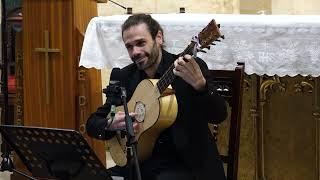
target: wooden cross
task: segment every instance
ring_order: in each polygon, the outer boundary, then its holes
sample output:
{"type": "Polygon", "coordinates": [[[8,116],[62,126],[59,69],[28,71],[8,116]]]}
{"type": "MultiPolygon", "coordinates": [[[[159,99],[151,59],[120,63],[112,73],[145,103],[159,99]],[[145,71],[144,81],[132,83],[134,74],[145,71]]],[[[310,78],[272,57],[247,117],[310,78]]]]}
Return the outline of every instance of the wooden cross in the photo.
{"type": "Polygon", "coordinates": [[[45,81],[46,87],[46,103],[49,104],[50,100],[50,90],[49,73],[49,53],[55,53],[60,52],[60,49],[53,49],[49,48],[49,31],[47,30],[44,31],[45,44],[43,48],[35,48],[36,53],[37,52],[40,52],[45,53],[45,77],[46,83],[45,81]]]}

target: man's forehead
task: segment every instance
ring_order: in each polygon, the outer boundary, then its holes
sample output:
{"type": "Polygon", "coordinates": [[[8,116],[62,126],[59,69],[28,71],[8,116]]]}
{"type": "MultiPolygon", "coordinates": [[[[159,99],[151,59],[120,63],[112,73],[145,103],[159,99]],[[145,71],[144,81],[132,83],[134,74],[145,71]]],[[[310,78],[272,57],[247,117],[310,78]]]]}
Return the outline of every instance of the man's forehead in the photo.
{"type": "Polygon", "coordinates": [[[138,25],[132,26],[123,32],[123,39],[125,43],[136,42],[145,40],[152,37],[151,36],[151,35],[147,28],[145,24],[140,24],[138,25]]]}
{"type": "Polygon", "coordinates": [[[145,31],[149,32],[148,30],[148,26],[144,23],[138,23],[140,24],[136,24],[129,27],[127,29],[123,31],[123,34],[127,33],[131,32],[130,33],[138,31],[145,32],[145,31]]]}
{"type": "Polygon", "coordinates": [[[125,45],[134,44],[145,41],[145,38],[141,37],[137,37],[133,39],[124,39],[124,41],[125,45]]]}

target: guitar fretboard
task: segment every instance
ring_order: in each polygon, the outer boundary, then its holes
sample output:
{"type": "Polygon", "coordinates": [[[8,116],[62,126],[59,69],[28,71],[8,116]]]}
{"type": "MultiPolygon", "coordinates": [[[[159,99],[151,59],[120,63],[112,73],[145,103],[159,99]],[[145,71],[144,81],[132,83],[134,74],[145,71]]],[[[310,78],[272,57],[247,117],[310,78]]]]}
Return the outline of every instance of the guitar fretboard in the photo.
{"type": "MultiPolygon", "coordinates": [[[[204,48],[208,48],[209,49],[213,41],[221,41],[217,39],[221,38],[220,37],[224,39],[224,36],[222,36],[219,30],[219,25],[216,24],[214,19],[212,19],[210,23],[195,37],[183,52],[179,54],[179,56],[183,56],[187,54],[194,56],[196,55],[194,51],[196,48],[196,50],[200,50],[204,48]]],[[[157,87],[161,95],[164,91],[173,81],[175,77],[174,72],[173,74],[174,64],[172,64],[169,68],[159,80],[157,83],[157,87]]]]}
{"type": "MultiPolygon", "coordinates": [[[[167,87],[172,83],[175,77],[174,72],[173,74],[174,64],[171,64],[171,65],[168,69],[159,80],[157,83],[158,91],[159,89],[160,94],[162,94],[167,87]]],[[[193,55],[193,50],[195,46],[197,43],[192,41],[188,46],[183,52],[179,54],[179,56],[183,56],[187,54],[192,55],[193,55]]]]}

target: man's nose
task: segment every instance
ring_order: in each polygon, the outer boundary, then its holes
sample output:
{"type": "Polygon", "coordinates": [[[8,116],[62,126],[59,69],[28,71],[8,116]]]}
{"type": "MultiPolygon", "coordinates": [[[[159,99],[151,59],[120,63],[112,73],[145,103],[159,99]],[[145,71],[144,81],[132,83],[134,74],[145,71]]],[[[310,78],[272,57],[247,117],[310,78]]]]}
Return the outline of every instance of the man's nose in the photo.
{"type": "Polygon", "coordinates": [[[135,46],[134,45],[133,50],[132,52],[133,56],[139,56],[141,53],[141,48],[139,47],[135,46]]]}

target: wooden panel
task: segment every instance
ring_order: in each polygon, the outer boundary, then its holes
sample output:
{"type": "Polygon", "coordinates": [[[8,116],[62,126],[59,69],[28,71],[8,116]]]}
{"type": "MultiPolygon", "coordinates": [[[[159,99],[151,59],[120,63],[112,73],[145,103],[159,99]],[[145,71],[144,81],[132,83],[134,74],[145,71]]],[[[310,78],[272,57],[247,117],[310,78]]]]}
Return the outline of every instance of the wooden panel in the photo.
{"type": "MultiPolygon", "coordinates": [[[[280,85],[275,80],[273,85],[266,87],[266,100],[259,99],[259,91],[261,88],[259,81],[259,76],[254,75],[246,76],[244,93],[241,131],[240,136],[240,144],[239,167],[238,180],[245,180],[266,179],[275,180],[295,180],[302,179],[319,180],[319,156],[320,152],[319,131],[320,128],[319,123],[320,116],[319,103],[319,93],[320,86],[318,82],[320,78],[311,78],[298,76],[294,77],[286,77],[280,78],[280,85]]],[[[229,122],[229,118],[219,126],[218,142],[220,153],[227,153],[227,126],[229,122]]],[[[273,77],[269,77],[268,80],[273,79],[273,77]]],[[[265,78],[263,82],[268,81],[265,78]]]]}
{"type": "Polygon", "coordinates": [[[302,179],[315,180],[319,178],[315,176],[318,170],[316,168],[316,156],[318,147],[316,147],[316,122],[313,117],[314,105],[313,101],[314,101],[315,92],[313,87],[304,87],[300,93],[298,90],[298,86],[300,82],[308,82],[304,77],[296,77],[294,78],[281,78],[280,81],[286,85],[285,92],[270,92],[269,97],[265,105],[264,121],[263,122],[264,126],[263,130],[264,138],[264,159],[265,175],[266,179],[275,180],[279,179],[284,180],[298,180],[302,179]]]}
{"type": "Polygon", "coordinates": [[[75,25],[74,25],[82,35],[84,35],[86,28],[88,24],[92,17],[97,16],[97,4],[96,0],[74,0],[74,21],[75,25]]]}
{"type": "MultiPolygon", "coordinates": [[[[102,92],[101,85],[97,84],[96,82],[101,82],[101,75],[98,71],[94,69],[90,69],[90,70],[84,68],[80,68],[83,74],[83,78],[85,78],[86,79],[81,82],[79,82],[79,87],[80,93],[84,99],[80,100],[83,102],[79,102],[80,106],[80,118],[79,116],[80,129],[84,130],[86,121],[92,112],[96,111],[97,107],[102,105],[102,100],[101,96],[102,92]]],[[[107,163],[106,162],[106,157],[105,142],[103,141],[99,141],[88,137],[87,133],[83,132],[85,136],[85,137],[91,146],[93,150],[95,150],[96,153],[103,164],[107,163]]]]}
{"type": "MultiPolygon", "coordinates": [[[[105,142],[103,141],[93,139],[89,137],[85,131],[85,125],[88,118],[92,112],[95,112],[98,107],[102,105],[102,101],[101,94],[102,96],[101,77],[101,71],[94,69],[87,69],[82,67],[78,67],[78,97],[78,114],[77,118],[78,122],[77,126],[79,130],[85,137],[103,164],[106,165],[106,157],[105,142]]],[[[82,47],[83,37],[79,32],[77,38],[79,43],[79,47],[82,47]]]]}
{"type": "Polygon", "coordinates": [[[24,61],[24,124],[26,125],[75,129],[75,97],[76,69],[77,65],[73,54],[72,37],[73,28],[72,1],[66,0],[40,0],[23,1],[23,14],[24,18],[23,25],[24,30],[23,37],[24,61]],[[35,48],[44,47],[44,31],[49,30],[49,47],[61,49],[59,53],[49,53],[49,66],[50,102],[46,105],[46,86],[44,68],[45,70],[45,53],[35,52],[35,48]]]}
{"type": "MultiPolygon", "coordinates": [[[[85,86],[81,88],[81,83],[78,79],[79,59],[83,41],[83,36],[90,19],[97,15],[96,1],[92,0],[24,0],[23,3],[23,88],[23,109],[24,117],[23,121],[24,125],[46,127],[73,129],[81,131],[89,115],[94,109],[102,104],[101,95],[101,86],[100,71],[94,70],[90,70],[88,76],[88,80],[83,82],[85,86]],[[49,88],[50,92],[49,97],[49,104],[46,100],[46,96],[45,59],[45,54],[40,52],[36,52],[34,48],[41,48],[45,46],[44,30],[49,32],[49,48],[60,49],[59,53],[49,53],[49,88]],[[81,107],[78,100],[81,95],[87,96],[85,106],[81,107]],[[82,91],[87,93],[81,94],[82,91]]],[[[105,153],[104,142],[99,142],[91,139],[84,134],[86,138],[96,152],[103,164],[105,164],[105,153]]]]}
{"type": "Polygon", "coordinates": [[[250,75],[252,76],[247,76],[244,84],[243,105],[240,138],[239,161],[238,180],[246,180],[255,179],[256,155],[256,131],[255,127],[256,123],[256,92],[257,86],[256,75],[250,75]]]}
{"type": "MultiPolygon", "coordinates": [[[[83,39],[83,35],[90,19],[97,15],[96,2],[92,0],[76,0],[72,1],[68,0],[44,0],[42,1],[32,0],[23,1],[24,19],[23,25],[24,29],[24,91],[24,125],[64,128],[81,130],[80,125],[85,123],[89,113],[94,111],[89,106],[97,107],[102,104],[101,99],[101,94],[94,93],[94,97],[87,94],[87,103],[85,108],[90,110],[83,116],[77,103],[80,89],[78,79],[78,59],[80,55],[83,39]],[[34,49],[44,46],[44,38],[43,31],[48,29],[49,33],[50,48],[56,48],[60,49],[61,53],[49,53],[49,60],[50,86],[50,103],[46,104],[45,98],[46,94],[45,90],[46,86],[44,70],[45,70],[45,56],[43,53],[35,52],[34,49]]],[[[92,141],[94,148],[99,156],[103,163],[105,163],[105,154],[103,142],[92,141]]],[[[91,81],[85,81],[89,85],[85,88],[97,88],[101,93],[101,80],[94,79],[91,81]]],[[[91,72],[95,74],[100,74],[99,71],[92,70],[91,72]]]]}
{"type": "MultiPolygon", "coordinates": [[[[89,116],[92,112],[96,111],[96,108],[102,105],[102,101],[101,96],[102,92],[101,81],[101,71],[94,69],[89,70],[81,67],[77,67],[77,106],[77,123],[76,127],[85,137],[103,164],[106,165],[105,143],[102,141],[95,140],[87,135],[85,131],[85,124],[89,116]]],[[[76,55],[76,59],[79,60],[81,50],[84,38],[84,33],[91,18],[97,16],[97,5],[95,0],[74,0],[74,28],[75,26],[74,38],[76,46],[74,49],[76,55]]]]}

